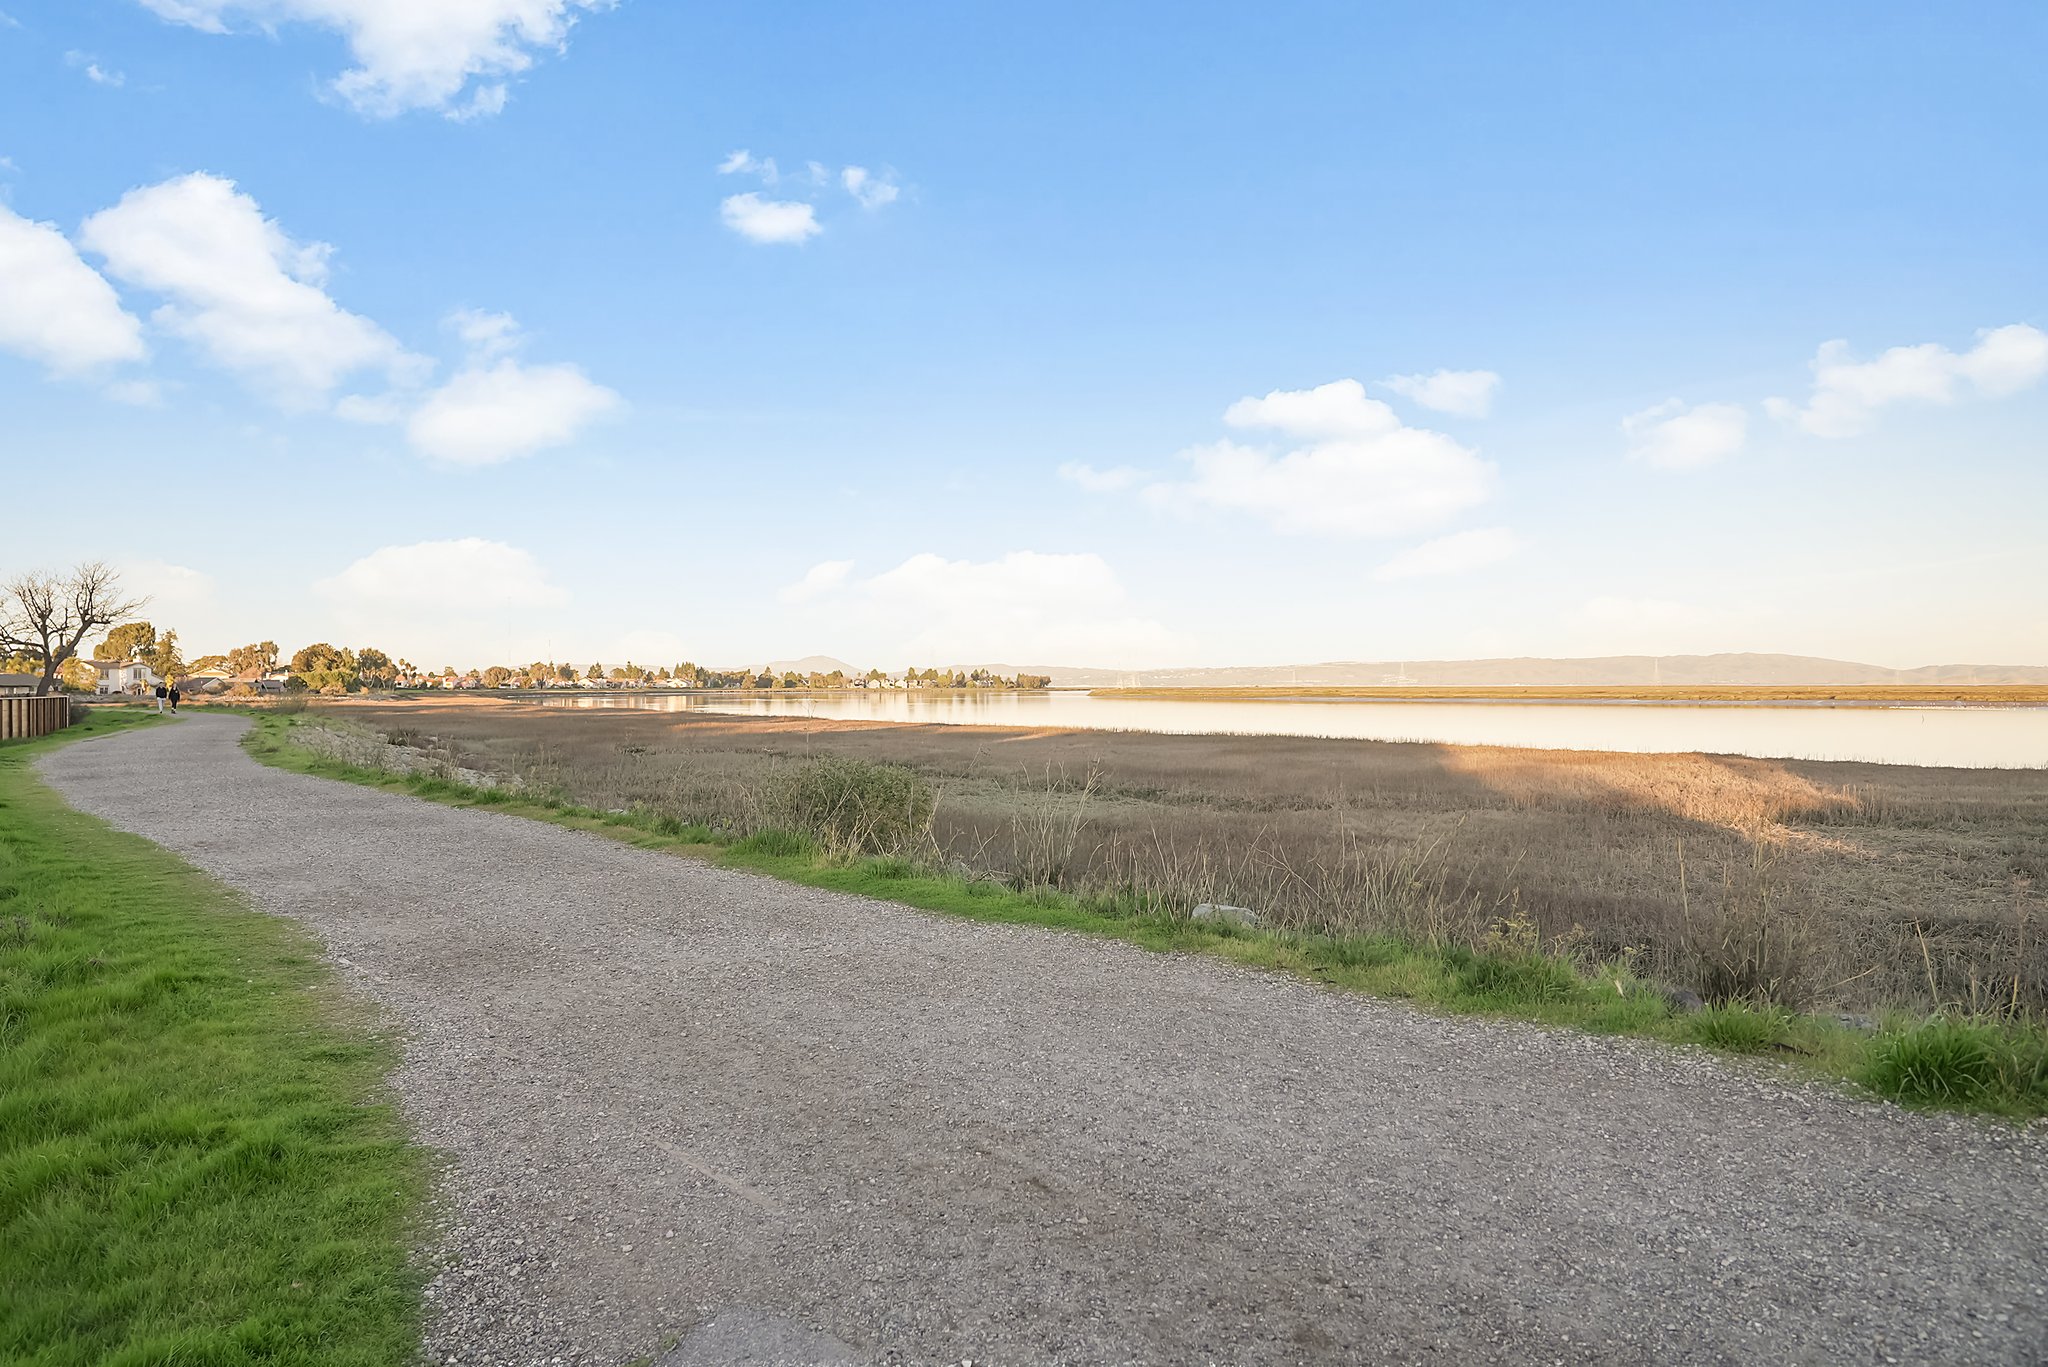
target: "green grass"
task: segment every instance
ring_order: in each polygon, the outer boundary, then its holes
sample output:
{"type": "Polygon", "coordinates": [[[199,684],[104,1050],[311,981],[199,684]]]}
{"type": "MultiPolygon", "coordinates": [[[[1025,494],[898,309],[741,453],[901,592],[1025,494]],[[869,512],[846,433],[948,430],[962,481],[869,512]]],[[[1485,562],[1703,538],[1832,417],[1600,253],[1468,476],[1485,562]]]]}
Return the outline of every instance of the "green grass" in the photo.
{"type": "Polygon", "coordinates": [[[304,937],[287,923],[259,914],[169,852],[68,809],[29,769],[38,752],[134,726],[167,724],[141,712],[102,712],[55,738],[0,744],[0,1363],[122,1367],[412,1363],[418,1354],[421,1293],[410,1255],[427,1169],[383,1091],[396,1051],[352,1017],[304,937]]]}
{"type": "Polygon", "coordinates": [[[2015,1098],[2030,1101],[2033,1114],[2048,1112],[2048,1041],[2038,1032],[2024,1033],[2000,1029],[1986,1022],[1937,1018],[1888,1034],[1877,1042],[1859,1075],[1866,1084],[1885,1094],[1920,1103],[1974,1106],[2015,1098]]]}
{"type": "Polygon", "coordinates": [[[1408,1001],[1433,1011],[1525,1020],[1597,1033],[1649,1038],[1764,1059],[1796,1073],[1841,1081],[1908,1105],[1961,1109],[2025,1119],[2048,1114],[2048,1032],[2038,1023],[1909,1021],[1874,1036],[1824,1018],[1732,1003],[1689,1014],[1673,1010],[1661,993],[1614,964],[1588,971],[1560,957],[1504,948],[1488,952],[1416,944],[1385,936],[1325,936],[1166,917],[1127,895],[1076,896],[1046,888],[1023,889],[934,871],[902,857],[833,858],[806,836],[774,829],[737,840],[646,811],[603,812],[547,796],[473,788],[418,776],[400,776],[349,766],[288,744],[292,716],[258,713],[247,747],[261,760],[291,770],[410,793],[455,805],[479,805],[803,884],[991,923],[1026,924],[1118,939],[1154,951],[1205,953],[1246,965],[1292,973],[1343,990],[1408,1001]],[[1983,1048],[1955,1044],[1957,1030],[1983,1048]]]}

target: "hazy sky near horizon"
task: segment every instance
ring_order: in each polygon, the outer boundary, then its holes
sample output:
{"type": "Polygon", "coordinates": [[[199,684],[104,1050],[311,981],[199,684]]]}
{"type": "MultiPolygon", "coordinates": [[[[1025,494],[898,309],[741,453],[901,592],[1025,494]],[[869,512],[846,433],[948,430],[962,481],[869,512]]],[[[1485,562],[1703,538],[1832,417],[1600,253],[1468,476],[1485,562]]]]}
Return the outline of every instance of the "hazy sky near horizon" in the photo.
{"type": "Polygon", "coordinates": [[[109,559],[194,655],[262,638],[377,645],[430,666],[551,659],[734,664],[822,651],[865,665],[984,662],[1150,665],[1765,649],[1875,661],[2048,663],[2048,122],[2040,114],[2048,9],[2037,3],[1905,4],[752,4],[569,0],[0,0],[0,571],[109,559]]]}

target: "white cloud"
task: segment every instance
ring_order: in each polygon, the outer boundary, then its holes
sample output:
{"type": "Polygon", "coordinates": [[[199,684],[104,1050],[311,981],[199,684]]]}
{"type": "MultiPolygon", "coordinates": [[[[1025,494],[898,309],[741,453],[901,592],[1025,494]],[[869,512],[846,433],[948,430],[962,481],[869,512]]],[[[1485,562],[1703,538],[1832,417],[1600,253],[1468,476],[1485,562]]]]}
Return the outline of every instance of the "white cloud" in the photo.
{"type": "Polygon", "coordinates": [[[1444,434],[1404,425],[1387,405],[1367,397],[1359,381],[1342,380],[1304,391],[1279,391],[1238,401],[1225,412],[1225,423],[1240,428],[1270,428],[1304,443],[1291,449],[1277,450],[1226,441],[1180,453],[1193,468],[1191,479],[1150,484],[1144,494],[1158,505],[1186,509],[1209,507],[1259,516],[1280,532],[1352,537],[1400,536],[1426,530],[1491,497],[1496,483],[1495,467],[1444,434]]]}
{"type": "Polygon", "coordinates": [[[779,179],[779,171],[774,158],[755,158],[748,149],[737,149],[727,155],[717,168],[719,175],[749,174],[758,176],[765,184],[774,185],[779,179]]]}
{"type": "Polygon", "coordinates": [[[71,244],[54,225],[27,220],[0,203],[0,348],[38,361],[54,373],[68,375],[146,357],[141,323],[123,308],[114,289],[79,256],[71,244]]]}
{"type": "Polygon", "coordinates": [[[287,22],[304,22],[343,34],[357,65],[332,81],[331,90],[360,113],[387,118],[412,109],[438,109],[456,119],[499,112],[507,99],[505,80],[531,69],[538,53],[565,51],[568,33],[580,12],[610,8],[615,0],[140,0],[164,19],[214,33],[225,33],[236,18],[266,31],[287,22]]]}
{"type": "Polygon", "coordinates": [[[1730,404],[1704,404],[1689,407],[1676,397],[1623,418],[1621,427],[1628,444],[1628,457],[1651,465],[1672,469],[1689,468],[1709,464],[1739,452],[1746,441],[1748,417],[1743,407],[1730,404]]]}
{"type": "Polygon", "coordinates": [[[1129,613],[1124,587],[1107,563],[1096,554],[1050,554],[1022,551],[984,562],[954,561],[929,553],[912,556],[894,568],[862,580],[845,574],[813,600],[830,609],[836,622],[853,621],[886,641],[883,653],[904,663],[962,664],[982,662],[1043,663],[1089,660],[1122,665],[1159,661],[1179,647],[1176,637],[1156,622],[1129,613]]]}
{"type": "Polygon", "coordinates": [[[569,595],[549,581],[541,566],[528,551],[500,542],[473,537],[383,547],[313,585],[313,593],[355,618],[375,621],[380,614],[394,614],[415,620],[477,612],[529,609],[563,604],[569,595]]]}
{"type": "Polygon", "coordinates": [[[1301,391],[1273,391],[1261,398],[1246,397],[1232,404],[1223,415],[1226,425],[1243,429],[1272,429],[1303,438],[1368,438],[1401,429],[1401,420],[1385,403],[1367,397],[1363,386],[1356,380],[1344,379],[1301,391]]]}
{"type": "Polygon", "coordinates": [[[492,358],[510,353],[520,346],[520,328],[511,314],[464,309],[451,312],[445,322],[461,338],[473,357],[492,358]]]}
{"type": "Polygon", "coordinates": [[[1060,478],[1090,492],[1109,493],[1120,492],[1136,486],[1148,477],[1145,471],[1127,466],[1100,469],[1081,462],[1066,462],[1058,467],[1057,473],[1060,478]]]}
{"type": "Polygon", "coordinates": [[[2048,335],[2028,325],[2016,324],[1978,332],[1975,346],[1961,354],[1935,343],[1893,347],[1869,362],[1853,362],[1846,340],[1824,342],[1811,365],[1814,375],[1812,391],[1804,406],[1783,398],[1768,399],[1765,406],[1773,416],[1792,423],[1811,435],[1827,438],[1849,437],[1869,428],[1877,409],[1907,401],[1947,405],[1961,397],[1966,387],[1982,397],[2001,397],[2031,387],[2048,375],[2048,335]]]}
{"type": "Polygon", "coordinates": [[[726,226],[755,242],[764,243],[801,243],[823,230],[816,220],[814,207],[806,202],[766,200],[757,193],[748,192],[725,198],[721,204],[721,216],[726,226]]]}
{"type": "Polygon", "coordinates": [[[616,409],[622,401],[615,392],[590,380],[572,364],[529,365],[507,358],[488,365],[475,363],[429,394],[407,421],[407,437],[414,447],[427,455],[459,465],[485,465],[499,463],[572,441],[590,422],[616,409]]]}
{"type": "Polygon", "coordinates": [[[1470,530],[1437,538],[1398,554],[1376,570],[1372,578],[1383,582],[1416,577],[1452,575],[1470,572],[1506,559],[1520,550],[1521,542],[1507,527],[1470,530]]]}
{"type": "Polygon", "coordinates": [[[896,200],[899,196],[899,188],[889,176],[876,177],[862,166],[848,166],[841,171],[841,180],[844,187],[864,209],[876,210],[896,200]]]}
{"type": "Polygon", "coordinates": [[[835,590],[844,584],[854,567],[855,562],[842,560],[822,562],[812,567],[801,580],[786,586],[778,594],[779,600],[785,603],[797,603],[811,600],[835,590]]]}
{"type": "Polygon", "coordinates": [[[112,88],[119,88],[125,84],[125,73],[104,68],[89,54],[77,51],[70,51],[65,54],[65,63],[74,69],[82,70],[83,74],[93,83],[112,88]]]}
{"type": "Polygon", "coordinates": [[[83,244],[106,259],[110,273],[128,283],[166,295],[171,300],[152,315],[155,324],[200,346],[213,362],[241,376],[289,406],[319,403],[350,375],[378,369],[394,379],[417,373],[420,363],[377,325],[338,306],[322,289],[331,248],[324,243],[296,244],[228,179],[197,172],[127,193],[115,206],[88,217],[80,233],[83,244]]]}
{"type": "Polygon", "coordinates": [[[1433,373],[1393,376],[1380,382],[1383,387],[1409,398],[1423,407],[1459,416],[1484,417],[1489,413],[1494,394],[1501,382],[1499,374],[1489,371],[1456,371],[1441,369],[1433,373]]]}

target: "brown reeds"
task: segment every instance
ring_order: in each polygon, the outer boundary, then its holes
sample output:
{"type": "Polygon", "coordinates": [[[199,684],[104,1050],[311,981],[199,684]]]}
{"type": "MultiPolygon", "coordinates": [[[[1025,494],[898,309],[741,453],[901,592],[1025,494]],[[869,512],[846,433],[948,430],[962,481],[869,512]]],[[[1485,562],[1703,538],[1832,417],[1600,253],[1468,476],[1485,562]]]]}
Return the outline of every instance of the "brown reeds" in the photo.
{"type": "Polygon", "coordinates": [[[1275,737],[1189,736],[867,724],[428,700],[342,704],[344,716],[410,737],[453,763],[519,776],[529,788],[609,810],[641,808],[745,836],[786,822],[773,797],[808,760],[845,759],[914,769],[938,794],[918,836],[920,858],[1021,888],[1048,886],[1175,916],[1206,900],[1252,907],[1269,923],[1319,933],[1376,934],[1484,948],[1506,935],[1592,959],[1626,959],[1644,972],[1712,999],[1801,1006],[1944,1008],[2021,1015],[2048,1010],[2048,937],[2039,933],[2041,880],[2048,871],[2048,773],[1784,762],[1710,756],[1598,754],[1275,737]]]}

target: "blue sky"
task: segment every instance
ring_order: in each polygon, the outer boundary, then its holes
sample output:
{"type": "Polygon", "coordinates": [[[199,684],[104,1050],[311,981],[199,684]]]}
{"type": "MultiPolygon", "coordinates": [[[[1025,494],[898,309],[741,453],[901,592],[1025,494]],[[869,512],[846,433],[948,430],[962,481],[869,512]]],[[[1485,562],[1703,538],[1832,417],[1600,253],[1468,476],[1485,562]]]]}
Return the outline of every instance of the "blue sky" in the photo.
{"type": "Polygon", "coordinates": [[[1955,660],[2048,663],[2048,194],[2039,89],[2048,14],[2039,4],[1909,5],[761,5],[507,0],[0,0],[0,445],[17,499],[0,568],[111,559],[195,652],[262,638],[377,644],[431,664],[558,657],[735,663],[823,650],[866,665],[995,660],[1128,665],[1759,649],[1915,664],[1955,660]]]}

